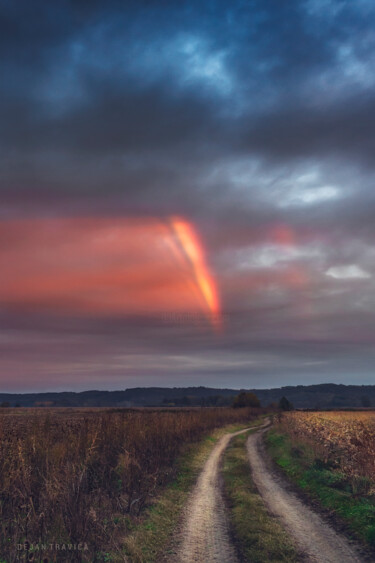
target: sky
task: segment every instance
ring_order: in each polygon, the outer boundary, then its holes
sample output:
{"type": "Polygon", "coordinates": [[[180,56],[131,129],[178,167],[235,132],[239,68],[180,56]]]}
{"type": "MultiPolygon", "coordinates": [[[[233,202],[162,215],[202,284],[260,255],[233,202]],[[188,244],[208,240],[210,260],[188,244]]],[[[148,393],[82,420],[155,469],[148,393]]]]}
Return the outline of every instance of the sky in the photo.
{"type": "Polygon", "coordinates": [[[128,1],[62,0],[58,2],[2,0],[0,8],[0,388],[2,392],[103,389],[121,389],[140,386],[205,386],[239,388],[262,388],[330,382],[352,384],[374,384],[375,338],[375,5],[372,0],[288,0],[128,1]]]}

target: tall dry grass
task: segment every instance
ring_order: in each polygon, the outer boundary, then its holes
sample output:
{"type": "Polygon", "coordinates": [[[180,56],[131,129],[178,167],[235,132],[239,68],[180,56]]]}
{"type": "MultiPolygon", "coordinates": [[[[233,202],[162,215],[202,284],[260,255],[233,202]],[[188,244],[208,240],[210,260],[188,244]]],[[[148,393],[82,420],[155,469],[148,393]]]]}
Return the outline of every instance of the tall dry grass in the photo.
{"type": "Polygon", "coordinates": [[[18,551],[18,544],[87,544],[88,551],[72,552],[48,551],[48,561],[93,561],[110,560],[105,553],[119,550],[121,537],[134,525],[134,520],[156,491],[173,477],[176,458],[186,445],[199,439],[211,429],[231,423],[246,422],[258,416],[258,409],[242,409],[219,408],[168,411],[106,411],[102,410],[58,413],[52,410],[45,414],[31,410],[20,415],[10,413],[0,416],[0,554],[7,563],[27,557],[27,553],[18,551]]]}
{"type": "Polygon", "coordinates": [[[346,411],[326,412],[295,412],[280,414],[280,429],[285,432],[296,442],[303,442],[307,444],[316,457],[350,477],[364,477],[375,481],[375,412],[350,412],[346,411]]]}

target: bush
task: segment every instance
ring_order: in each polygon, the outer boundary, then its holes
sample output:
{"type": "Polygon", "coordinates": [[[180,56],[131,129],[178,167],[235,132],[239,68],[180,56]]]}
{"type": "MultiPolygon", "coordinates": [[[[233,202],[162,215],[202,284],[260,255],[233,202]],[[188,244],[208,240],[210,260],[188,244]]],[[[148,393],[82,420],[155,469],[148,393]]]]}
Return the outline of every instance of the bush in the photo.
{"type": "Polygon", "coordinates": [[[280,399],[279,404],[279,408],[284,411],[290,411],[294,409],[294,407],[292,403],[284,396],[280,399]]]}
{"type": "Polygon", "coordinates": [[[239,395],[234,398],[233,403],[233,407],[236,408],[249,407],[256,408],[260,407],[260,402],[258,398],[254,393],[250,392],[241,392],[239,395]]]}

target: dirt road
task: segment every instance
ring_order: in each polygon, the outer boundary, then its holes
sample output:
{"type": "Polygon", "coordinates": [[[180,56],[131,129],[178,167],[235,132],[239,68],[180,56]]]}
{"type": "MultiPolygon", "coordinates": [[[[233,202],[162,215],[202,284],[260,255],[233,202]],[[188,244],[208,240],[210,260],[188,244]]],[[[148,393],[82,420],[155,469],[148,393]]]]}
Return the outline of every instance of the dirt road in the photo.
{"type": "MultiPolygon", "coordinates": [[[[262,444],[262,436],[269,425],[268,421],[254,433],[250,435],[247,441],[248,456],[253,479],[268,509],[279,518],[295,542],[301,554],[301,563],[360,563],[364,561],[346,539],[334,531],[323,518],[302,502],[286,483],[270,466],[262,444]]],[[[230,538],[228,521],[220,484],[220,459],[233,436],[249,431],[248,429],[224,435],[215,446],[201,473],[187,505],[178,537],[173,563],[240,563],[230,538]]]]}
{"type": "Polygon", "coordinates": [[[205,465],[195,487],[188,503],[181,532],[180,544],[175,561],[179,563],[238,563],[236,553],[229,537],[227,517],[219,479],[219,463],[222,455],[232,437],[248,430],[243,430],[239,432],[224,435],[217,443],[205,465]]]}
{"type": "Polygon", "coordinates": [[[270,512],[278,516],[304,555],[303,561],[323,563],[352,563],[364,561],[346,539],[338,534],[315,512],[301,501],[295,493],[291,491],[286,482],[269,467],[262,442],[262,435],[267,429],[263,429],[258,432],[249,436],[247,443],[248,456],[254,482],[270,512]]]}

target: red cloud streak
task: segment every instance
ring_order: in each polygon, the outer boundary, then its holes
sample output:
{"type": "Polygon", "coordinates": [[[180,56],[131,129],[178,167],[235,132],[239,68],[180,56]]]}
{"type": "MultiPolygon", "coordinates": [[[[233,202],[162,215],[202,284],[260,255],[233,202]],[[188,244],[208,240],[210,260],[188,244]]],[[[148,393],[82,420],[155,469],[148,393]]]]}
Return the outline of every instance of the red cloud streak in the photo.
{"type": "Polygon", "coordinates": [[[67,219],[36,219],[0,221],[0,302],[8,307],[78,314],[120,314],[190,312],[219,313],[219,303],[214,280],[206,265],[203,247],[192,225],[184,219],[164,221],[153,219],[95,218],[71,218],[67,219]]]}

